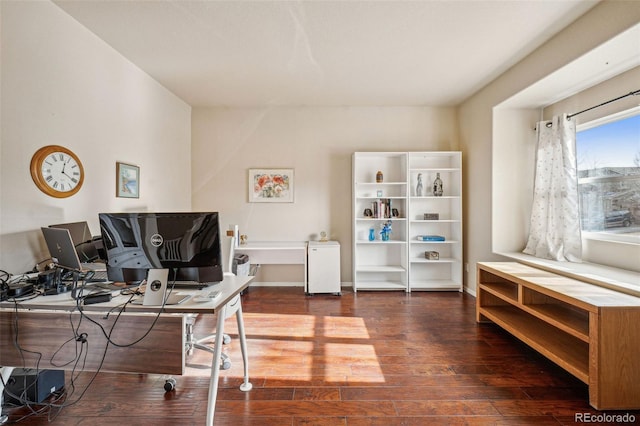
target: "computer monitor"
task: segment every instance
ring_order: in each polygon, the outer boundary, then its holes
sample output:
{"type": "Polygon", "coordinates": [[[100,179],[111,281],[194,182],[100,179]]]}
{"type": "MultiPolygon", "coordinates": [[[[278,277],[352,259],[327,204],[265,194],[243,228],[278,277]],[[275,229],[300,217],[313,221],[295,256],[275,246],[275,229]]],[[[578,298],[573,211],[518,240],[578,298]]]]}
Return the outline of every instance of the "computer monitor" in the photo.
{"type": "Polygon", "coordinates": [[[82,222],[77,222],[49,225],[50,228],[66,229],[70,231],[71,238],[75,247],[81,262],[92,262],[100,259],[98,247],[96,247],[95,242],[92,236],[87,221],[82,222]]]}
{"type": "Polygon", "coordinates": [[[169,281],[188,282],[206,284],[223,281],[219,218],[218,212],[171,212],[155,213],[143,212],[141,213],[99,213],[99,219],[103,243],[107,260],[107,272],[110,280],[121,282],[139,281],[145,278],[148,269],[166,268],[170,271],[169,281]]]}

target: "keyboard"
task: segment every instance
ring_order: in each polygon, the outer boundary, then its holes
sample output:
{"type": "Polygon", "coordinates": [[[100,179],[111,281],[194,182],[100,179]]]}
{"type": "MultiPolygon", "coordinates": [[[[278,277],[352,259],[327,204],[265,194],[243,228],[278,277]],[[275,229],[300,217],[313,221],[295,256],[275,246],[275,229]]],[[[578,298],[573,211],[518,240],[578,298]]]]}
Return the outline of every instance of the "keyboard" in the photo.
{"type": "Polygon", "coordinates": [[[183,289],[196,289],[201,290],[215,284],[217,284],[220,282],[207,282],[201,283],[194,281],[171,281],[171,279],[168,283],[168,288],[183,289]]]}
{"type": "Polygon", "coordinates": [[[99,288],[105,290],[122,290],[131,288],[138,287],[138,284],[133,285],[129,285],[121,283],[115,284],[117,283],[109,282],[91,282],[89,280],[88,284],[92,287],[95,288],[99,288]]]}
{"type": "Polygon", "coordinates": [[[93,281],[96,282],[103,281],[107,281],[108,279],[107,270],[102,270],[104,271],[93,271],[84,273],[84,277],[83,278],[84,280],[89,282],[93,281]]]}

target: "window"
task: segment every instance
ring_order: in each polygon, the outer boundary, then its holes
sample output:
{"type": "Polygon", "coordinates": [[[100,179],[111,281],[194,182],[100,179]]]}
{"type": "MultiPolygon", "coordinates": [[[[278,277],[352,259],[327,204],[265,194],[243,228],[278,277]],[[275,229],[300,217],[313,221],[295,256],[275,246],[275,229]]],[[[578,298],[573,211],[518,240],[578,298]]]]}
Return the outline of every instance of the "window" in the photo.
{"type": "Polygon", "coordinates": [[[577,126],[576,140],[581,228],[588,238],[603,239],[640,244],[640,107],[577,126]]]}

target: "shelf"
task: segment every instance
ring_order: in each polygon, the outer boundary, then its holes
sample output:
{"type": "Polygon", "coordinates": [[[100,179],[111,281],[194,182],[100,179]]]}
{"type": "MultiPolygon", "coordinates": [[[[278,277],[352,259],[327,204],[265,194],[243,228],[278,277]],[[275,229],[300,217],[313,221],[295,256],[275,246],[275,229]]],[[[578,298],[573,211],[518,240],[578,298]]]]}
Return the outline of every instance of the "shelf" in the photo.
{"type": "Polygon", "coordinates": [[[368,182],[355,182],[355,185],[370,186],[382,186],[401,185],[407,185],[407,181],[397,182],[372,182],[366,181],[368,182]]]}
{"type": "Polygon", "coordinates": [[[461,290],[460,283],[450,280],[420,280],[416,281],[412,281],[411,286],[411,290],[433,290],[461,290]]]}
{"type": "Polygon", "coordinates": [[[401,290],[406,291],[406,285],[400,282],[394,281],[359,281],[358,286],[358,290],[382,290],[386,291],[393,290],[401,290]]]}
{"type": "Polygon", "coordinates": [[[458,195],[453,195],[433,196],[434,195],[428,196],[412,196],[414,195],[410,196],[410,199],[415,200],[425,199],[434,200],[434,199],[443,200],[459,199],[462,198],[458,195]]]}
{"type": "Polygon", "coordinates": [[[525,305],[521,308],[526,311],[539,318],[588,343],[589,341],[589,331],[588,312],[581,313],[577,311],[567,309],[562,306],[550,304],[525,305]]]}
{"type": "Polygon", "coordinates": [[[359,240],[355,242],[360,245],[389,245],[402,244],[402,245],[406,244],[406,241],[398,240],[391,240],[387,241],[377,240],[372,241],[364,240],[359,240]]]}
{"type": "Polygon", "coordinates": [[[435,260],[431,260],[424,258],[411,258],[410,261],[412,263],[424,263],[426,264],[431,263],[435,264],[436,263],[453,263],[458,262],[458,260],[453,258],[442,258],[435,260]]]}
{"type": "Polygon", "coordinates": [[[397,272],[401,272],[403,273],[407,271],[404,267],[396,265],[356,265],[356,272],[369,272],[380,273],[397,272]]]}
{"type": "Polygon", "coordinates": [[[381,196],[371,195],[367,195],[365,196],[355,196],[356,200],[370,200],[387,199],[391,199],[404,200],[407,198],[403,196],[387,196],[383,195],[381,196]]]}
{"type": "Polygon", "coordinates": [[[381,218],[363,217],[357,217],[356,220],[361,221],[369,221],[373,222],[374,221],[385,221],[389,220],[396,221],[404,221],[408,220],[404,217],[381,218]]]}
{"type": "Polygon", "coordinates": [[[480,282],[480,288],[485,290],[490,293],[508,302],[513,303],[517,303],[518,299],[518,290],[517,286],[511,283],[484,283],[480,282]]]}
{"type": "Polygon", "coordinates": [[[543,321],[525,313],[519,308],[512,306],[488,306],[480,308],[479,313],[499,325],[519,339],[566,370],[585,383],[589,385],[589,347],[587,343],[572,337],[543,321]]]}
{"type": "Polygon", "coordinates": [[[444,219],[430,220],[418,219],[414,219],[409,222],[414,223],[458,223],[462,222],[460,220],[452,219],[444,219]]]}
{"type": "Polygon", "coordinates": [[[414,238],[410,240],[411,245],[412,244],[457,244],[461,241],[455,240],[435,241],[424,241],[418,240],[414,238]]]}
{"type": "Polygon", "coordinates": [[[427,171],[438,172],[458,172],[462,169],[455,167],[419,167],[417,168],[412,168],[411,167],[410,172],[423,172],[427,171]]]}

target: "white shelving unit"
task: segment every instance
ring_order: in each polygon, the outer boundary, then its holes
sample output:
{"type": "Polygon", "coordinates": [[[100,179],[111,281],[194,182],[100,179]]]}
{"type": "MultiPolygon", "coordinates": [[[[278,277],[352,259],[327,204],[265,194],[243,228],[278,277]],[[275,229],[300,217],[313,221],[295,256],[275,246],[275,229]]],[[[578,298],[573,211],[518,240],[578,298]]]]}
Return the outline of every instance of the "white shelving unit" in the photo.
{"type": "Polygon", "coordinates": [[[353,290],[403,290],[408,292],[419,290],[463,290],[462,235],[462,197],[461,152],[355,152],[353,156],[352,170],[353,174],[353,290]],[[372,205],[380,200],[390,204],[390,209],[383,209],[390,217],[372,217],[365,214],[365,209],[370,209],[372,214],[377,215],[372,205]],[[389,241],[382,241],[380,233],[381,226],[391,219],[392,231],[389,241]],[[438,172],[443,183],[443,196],[434,196],[432,186],[438,172]],[[436,235],[444,237],[444,241],[419,241],[417,236],[436,235]],[[422,196],[416,193],[417,174],[422,174],[423,188],[422,196]],[[438,259],[429,259],[424,256],[426,251],[438,253],[438,259]],[[376,173],[382,171],[384,181],[376,183],[376,173]],[[425,213],[437,214],[437,219],[425,219],[425,213]],[[373,227],[375,239],[370,242],[369,233],[373,227]]]}
{"type": "Polygon", "coordinates": [[[409,237],[408,251],[409,265],[409,291],[422,290],[463,290],[462,233],[462,195],[461,152],[410,152],[408,156],[408,180],[411,187],[409,193],[408,233],[409,237]],[[443,185],[443,196],[434,196],[433,183],[439,173],[443,185]],[[435,235],[444,237],[444,241],[420,241],[419,236],[435,235]],[[423,187],[422,196],[416,193],[418,173],[422,175],[423,187]],[[428,259],[424,254],[428,252],[438,252],[438,260],[428,259]],[[425,218],[425,214],[437,215],[437,218],[425,218]]]}
{"type": "Polygon", "coordinates": [[[406,218],[408,189],[407,180],[407,153],[387,152],[358,152],[353,155],[352,173],[353,177],[353,226],[353,290],[408,290],[407,235],[407,222],[406,218]],[[380,232],[383,224],[391,219],[391,232],[389,241],[382,241],[380,232]],[[376,212],[373,205],[383,199],[386,205],[390,205],[389,209],[381,209],[379,217],[375,217],[376,212]],[[383,175],[383,182],[376,182],[376,175],[379,170],[383,175]],[[372,242],[368,237],[372,228],[375,238],[372,242]],[[365,215],[365,209],[369,209],[374,217],[365,215]],[[384,210],[389,210],[385,216],[384,210]]]}

